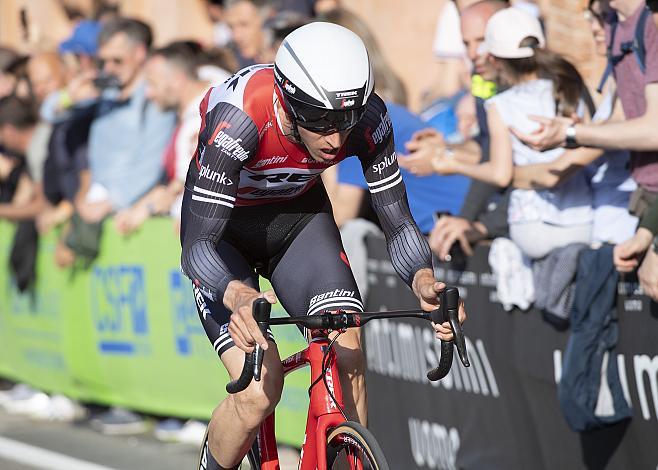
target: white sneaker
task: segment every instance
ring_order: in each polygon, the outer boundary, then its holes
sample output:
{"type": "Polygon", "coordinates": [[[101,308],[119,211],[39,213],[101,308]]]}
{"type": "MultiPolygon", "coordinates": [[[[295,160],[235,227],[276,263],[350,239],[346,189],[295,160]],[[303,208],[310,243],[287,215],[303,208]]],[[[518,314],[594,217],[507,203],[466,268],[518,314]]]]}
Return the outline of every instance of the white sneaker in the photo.
{"type": "Polygon", "coordinates": [[[206,432],[207,424],[203,422],[194,420],[188,420],[177,434],[175,439],[177,442],[199,446],[201,445],[206,432]]]}
{"type": "Polygon", "coordinates": [[[29,386],[25,384],[20,383],[13,386],[13,387],[7,390],[0,391],[0,406],[4,407],[4,404],[16,400],[20,400],[30,398],[38,392],[29,386]]]}
{"type": "Polygon", "coordinates": [[[37,417],[48,415],[50,406],[50,397],[46,394],[42,392],[36,392],[25,398],[9,400],[2,405],[9,414],[22,415],[39,418],[37,417]]]}
{"type": "Polygon", "coordinates": [[[85,418],[87,414],[87,409],[77,402],[63,395],[57,395],[50,396],[50,405],[47,416],[38,417],[40,418],[54,421],[67,422],[71,422],[85,418]]]}
{"type": "Polygon", "coordinates": [[[180,419],[174,418],[169,418],[159,422],[156,426],[154,430],[154,435],[158,440],[168,442],[176,442],[178,434],[184,427],[184,423],[180,419]]]}

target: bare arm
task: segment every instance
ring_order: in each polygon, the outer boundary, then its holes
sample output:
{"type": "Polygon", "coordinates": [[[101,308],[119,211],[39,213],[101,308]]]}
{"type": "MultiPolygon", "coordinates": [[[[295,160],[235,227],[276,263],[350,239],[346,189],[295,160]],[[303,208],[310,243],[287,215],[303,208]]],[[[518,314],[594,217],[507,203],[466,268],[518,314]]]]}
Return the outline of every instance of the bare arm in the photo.
{"type": "Polygon", "coordinates": [[[578,149],[568,150],[562,155],[552,162],[519,166],[514,166],[513,179],[512,184],[515,188],[524,189],[552,188],[560,184],[581,169],[594,161],[604,153],[603,150],[592,148],[580,148],[578,149]]]}
{"type": "Polygon", "coordinates": [[[513,162],[512,157],[512,143],[508,129],[494,105],[489,105],[487,117],[490,135],[490,160],[479,164],[468,164],[453,158],[442,158],[440,167],[437,171],[444,174],[458,173],[482,181],[502,187],[508,186],[512,179],[513,162]]]}
{"type": "MultiPolygon", "coordinates": [[[[640,117],[619,122],[608,122],[604,124],[575,124],[576,136],[577,143],[583,146],[622,150],[649,151],[658,150],[658,133],[655,129],[658,118],[658,83],[650,83],[645,88],[645,93],[647,104],[646,112],[640,117]]],[[[521,140],[533,148],[543,150],[565,145],[567,128],[573,124],[573,120],[565,117],[558,117],[553,119],[535,116],[530,117],[542,125],[536,133],[528,134],[512,129],[515,135],[521,140]]]]}
{"type": "Polygon", "coordinates": [[[25,173],[20,178],[14,197],[11,203],[6,203],[0,204],[0,219],[6,219],[12,221],[31,219],[37,216],[45,208],[45,200],[41,186],[41,184],[32,182],[25,173]]]}
{"type": "Polygon", "coordinates": [[[658,134],[656,127],[658,120],[658,83],[650,83],[645,88],[645,94],[647,105],[646,112],[640,117],[620,122],[611,122],[600,125],[576,125],[576,135],[579,145],[613,149],[627,149],[641,151],[658,150],[658,134]]]}

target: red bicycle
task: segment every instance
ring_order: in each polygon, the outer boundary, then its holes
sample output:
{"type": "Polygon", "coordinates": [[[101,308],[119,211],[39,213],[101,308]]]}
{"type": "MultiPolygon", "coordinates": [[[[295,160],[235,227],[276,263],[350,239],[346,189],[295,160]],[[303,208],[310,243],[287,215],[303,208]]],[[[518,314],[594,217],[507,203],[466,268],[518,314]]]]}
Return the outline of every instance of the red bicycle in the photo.
{"type": "MultiPolygon", "coordinates": [[[[459,293],[456,287],[448,287],[440,295],[440,308],[430,313],[419,310],[406,310],[352,313],[343,311],[329,311],[306,317],[270,318],[270,304],[264,299],[257,299],[254,303],[254,317],[264,333],[270,325],[301,325],[311,331],[311,340],[307,348],[283,360],[284,375],[309,364],[311,368],[310,400],[304,441],[298,470],[323,470],[336,468],[355,470],[389,470],[385,457],[375,438],[365,427],[348,419],[343,410],[343,395],[339,379],[336,355],[333,346],[338,336],[348,328],[361,326],[373,319],[392,318],[419,318],[437,323],[449,321],[454,334],[454,341],[442,342],[439,365],[427,373],[428,380],[439,381],[449,372],[453,359],[453,345],[457,347],[459,357],[465,367],[469,367],[464,337],[458,318],[459,293]],[[333,331],[339,331],[331,340],[328,334],[333,331]]],[[[262,423],[257,438],[247,456],[252,469],[280,470],[275,437],[274,414],[270,414],[262,423]]],[[[257,345],[253,353],[245,355],[245,363],[240,377],[226,385],[227,393],[237,393],[247,388],[252,379],[257,381],[261,380],[261,369],[264,351],[257,345]]],[[[212,470],[216,464],[210,453],[206,434],[201,451],[199,470],[212,470]]]]}

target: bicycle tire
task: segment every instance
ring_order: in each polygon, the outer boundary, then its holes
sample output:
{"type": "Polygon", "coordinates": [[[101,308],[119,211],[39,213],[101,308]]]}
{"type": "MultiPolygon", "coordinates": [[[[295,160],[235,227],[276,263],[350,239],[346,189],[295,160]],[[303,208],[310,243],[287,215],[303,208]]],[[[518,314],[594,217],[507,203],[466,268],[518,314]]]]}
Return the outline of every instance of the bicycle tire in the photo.
{"type": "MultiPolygon", "coordinates": [[[[208,428],[206,431],[200,451],[199,456],[198,470],[219,470],[219,466],[210,452],[208,441],[208,428]]],[[[245,465],[245,459],[248,461],[250,470],[260,470],[260,455],[257,440],[255,440],[239,467],[239,469],[248,469],[245,465]]]]}
{"type": "Polygon", "coordinates": [[[346,421],[331,430],[327,437],[327,469],[344,469],[355,468],[347,463],[354,458],[360,461],[362,470],[389,470],[388,464],[381,448],[372,433],[360,424],[352,421],[346,421]]]}

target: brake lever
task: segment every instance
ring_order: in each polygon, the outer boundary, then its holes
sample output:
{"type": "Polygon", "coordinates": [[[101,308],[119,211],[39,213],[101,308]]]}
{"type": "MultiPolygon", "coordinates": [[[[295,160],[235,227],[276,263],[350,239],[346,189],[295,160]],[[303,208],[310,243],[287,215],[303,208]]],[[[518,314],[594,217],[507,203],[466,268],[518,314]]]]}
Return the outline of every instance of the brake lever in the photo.
{"type": "MultiPolygon", "coordinates": [[[[267,329],[269,328],[269,324],[271,308],[271,304],[264,298],[259,298],[254,301],[253,306],[254,317],[258,325],[261,332],[267,341],[267,329]]],[[[255,359],[253,369],[253,377],[256,382],[260,382],[263,361],[265,352],[259,344],[256,344],[254,351],[255,359]]]]}
{"type": "Polygon", "coordinates": [[[453,346],[457,347],[458,354],[462,363],[466,367],[470,367],[470,362],[467,355],[465,339],[463,331],[458,319],[459,299],[459,293],[457,287],[447,287],[440,293],[440,304],[439,308],[431,312],[432,321],[436,324],[441,324],[447,321],[450,323],[454,339],[451,341],[445,341],[441,340],[441,355],[438,366],[427,373],[427,376],[430,381],[438,381],[445,377],[450,370],[453,359],[453,346]]]}

